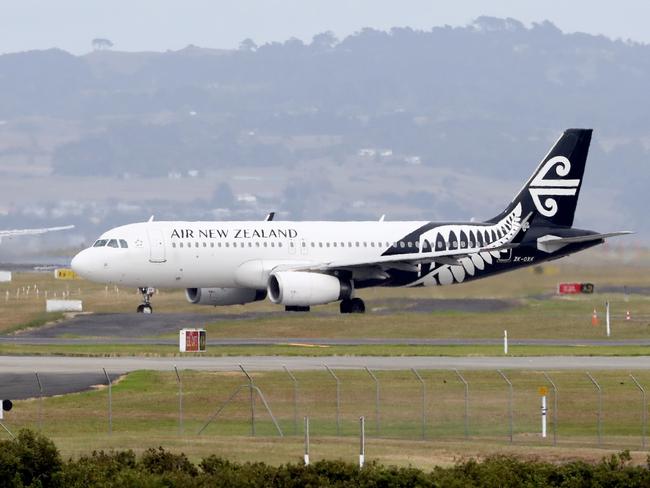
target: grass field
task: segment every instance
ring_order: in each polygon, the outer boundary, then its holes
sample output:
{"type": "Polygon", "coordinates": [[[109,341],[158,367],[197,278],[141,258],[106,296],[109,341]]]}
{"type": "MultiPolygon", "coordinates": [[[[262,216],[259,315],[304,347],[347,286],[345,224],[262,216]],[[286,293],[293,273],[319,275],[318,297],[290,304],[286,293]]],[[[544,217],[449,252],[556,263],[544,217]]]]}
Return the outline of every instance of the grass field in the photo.
{"type": "MultiPolygon", "coordinates": [[[[612,339],[647,339],[650,335],[650,298],[646,292],[626,295],[622,293],[623,287],[648,289],[647,256],[627,260],[598,250],[543,267],[541,272],[532,268],[456,286],[421,289],[373,289],[360,291],[370,311],[364,315],[340,315],[336,304],[314,308],[311,314],[287,313],[266,301],[240,306],[213,308],[192,305],[186,302],[182,290],[164,291],[154,297],[155,313],[188,312],[197,313],[197,324],[207,328],[209,338],[245,338],[268,337],[278,338],[279,345],[264,347],[223,347],[212,349],[211,354],[306,354],[310,355],[341,354],[433,355],[498,354],[501,349],[489,346],[466,349],[459,347],[417,347],[399,346],[312,348],[281,345],[284,338],[482,338],[501,339],[505,328],[512,340],[538,338],[567,339],[605,339],[604,302],[608,299],[612,306],[612,339]],[[497,298],[512,304],[509,309],[479,312],[445,310],[444,303],[425,301],[432,298],[463,299],[497,298]],[[556,298],[554,292],[558,281],[578,281],[595,283],[597,294],[556,298]],[[594,309],[599,311],[600,326],[591,326],[591,315],[594,309]],[[616,293],[597,292],[614,286],[616,293]],[[251,313],[254,318],[241,318],[242,313],[251,313]],[[626,310],[631,312],[631,320],[625,321],[626,310]],[[408,310],[416,302],[419,311],[408,310]],[[211,317],[215,313],[221,314],[218,321],[211,317]]],[[[39,327],[46,323],[62,319],[62,315],[43,313],[46,291],[49,297],[65,295],[83,300],[85,310],[92,312],[132,312],[139,301],[139,295],[133,290],[121,289],[80,281],[59,281],[48,273],[18,273],[12,283],[0,284],[0,331],[10,332],[39,327]]],[[[110,345],[92,346],[0,346],[0,352],[7,354],[33,353],[44,354],[173,354],[174,347],[110,345]]],[[[603,348],[512,348],[512,354],[647,354],[647,348],[607,346],[603,348]]],[[[175,334],[168,334],[166,338],[176,338],[175,334]]]]}
{"type": "MultiPolygon", "coordinates": [[[[380,386],[379,407],[377,411],[375,383],[365,371],[335,371],[340,380],[340,437],[337,433],[335,381],[325,372],[294,372],[298,385],[295,409],[293,383],[284,372],[253,373],[255,383],[263,393],[285,436],[280,438],[260,399],[255,399],[257,439],[251,439],[250,398],[247,389],[242,390],[200,436],[196,434],[207,420],[246,379],[242,374],[183,371],[183,434],[179,433],[178,385],[173,372],[138,371],[122,378],[112,387],[113,431],[108,435],[108,393],[106,388],[80,393],[44,399],[41,413],[38,399],[18,401],[4,420],[11,429],[42,426],[43,432],[54,439],[65,454],[74,456],[95,449],[130,448],[139,451],[160,445],[183,452],[196,459],[211,453],[242,461],[261,459],[274,464],[298,460],[302,452],[302,417],[310,416],[313,459],[327,457],[354,460],[358,444],[359,416],[367,417],[368,458],[396,464],[411,464],[427,467],[472,454],[479,455],[496,452],[525,452],[549,459],[587,458],[596,460],[605,453],[598,448],[596,391],[584,372],[548,372],[558,387],[558,447],[553,448],[553,394],[549,387],[549,438],[540,438],[540,386],[550,386],[541,373],[532,371],[505,371],[513,386],[513,446],[509,442],[508,388],[496,371],[467,371],[462,373],[469,384],[468,437],[465,439],[464,388],[454,372],[420,370],[425,383],[425,408],[423,417],[421,385],[411,371],[375,371],[380,386]]],[[[592,372],[603,389],[602,447],[613,450],[627,448],[638,451],[642,444],[641,398],[627,371],[592,372]]],[[[641,383],[650,385],[650,372],[637,372],[636,376],[641,383]]]]}

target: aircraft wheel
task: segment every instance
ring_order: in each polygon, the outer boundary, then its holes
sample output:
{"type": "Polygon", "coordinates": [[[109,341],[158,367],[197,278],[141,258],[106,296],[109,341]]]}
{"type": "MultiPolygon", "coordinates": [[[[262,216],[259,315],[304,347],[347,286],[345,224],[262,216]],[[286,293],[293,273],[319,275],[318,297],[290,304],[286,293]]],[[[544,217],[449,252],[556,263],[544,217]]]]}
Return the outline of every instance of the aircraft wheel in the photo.
{"type": "Polygon", "coordinates": [[[151,305],[145,304],[140,304],[137,309],[137,313],[142,313],[149,314],[153,313],[153,309],[152,309],[151,305]]]}
{"type": "Polygon", "coordinates": [[[309,312],[310,310],[310,306],[285,306],[285,311],[290,312],[309,312]]]}
{"type": "Polygon", "coordinates": [[[340,313],[343,314],[347,314],[351,313],[351,300],[347,299],[345,299],[340,302],[340,313]]]}
{"type": "Polygon", "coordinates": [[[358,298],[354,298],[350,300],[350,312],[348,313],[358,313],[360,314],[365,313],[365,304],[362,299],[358,298]]]}

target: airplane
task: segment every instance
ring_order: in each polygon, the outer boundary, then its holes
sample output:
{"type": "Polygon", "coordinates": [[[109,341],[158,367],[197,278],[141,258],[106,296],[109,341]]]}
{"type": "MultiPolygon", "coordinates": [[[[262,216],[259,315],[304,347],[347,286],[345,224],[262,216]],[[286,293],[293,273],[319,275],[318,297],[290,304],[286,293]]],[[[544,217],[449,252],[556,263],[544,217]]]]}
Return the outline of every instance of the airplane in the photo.
{"type": "Polygon", "coordinates": [[[0,243],[3,238],[10,238],[18,236],[31,235],[37,235],[46,233],[50,232],[68,230],[74,228],[74,225],[69,225],[65,226],[44,228],[20,229],[6,230],[0,230],[0,243]]]}
{"type": "Polygon", "coordinates": [[[90,247],[83,250],[72,259],[71,266],[77,274],[92,281],[138,287],[143,297],[137,312],[152,313],[151,298],[156,288],[186,288],[186,299],[193,304],[218,306],[249,303],[267,298],[289,311],[309,311],[311,306],[340,301],[340,313],[365,313],[365,303],[356,294],[357,290],[375,286],[421,287],[457,284],[557,259],[602,243],[607,238],[632,233],[628,231],[601,233],[572,227],[592,134],[592,129],[568,129],[559,138],[521,190],[500,214],[484,222],[476,222],[378,221],[335,222],[331,221],[276,221],[271,214],[263,221],[150,221],[121,226],[107,231],[90,247]]]}

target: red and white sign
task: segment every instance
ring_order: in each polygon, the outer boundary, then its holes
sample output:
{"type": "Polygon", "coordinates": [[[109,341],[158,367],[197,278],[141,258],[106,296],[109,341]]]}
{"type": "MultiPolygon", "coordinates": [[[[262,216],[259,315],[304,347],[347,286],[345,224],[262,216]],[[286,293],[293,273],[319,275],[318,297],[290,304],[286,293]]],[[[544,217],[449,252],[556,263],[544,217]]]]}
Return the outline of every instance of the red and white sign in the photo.
{"type": "Polygon", "coordinates": [[[582,283],[558,283],[558,294],[578,294],[582,293],[582,283]]]}
{"type": "Polygon", "coordinates": [[[180,352],[204,352],[206,349],[206,331],[203,329],[181,329],[179,337],[179,346],[180,352]]]}

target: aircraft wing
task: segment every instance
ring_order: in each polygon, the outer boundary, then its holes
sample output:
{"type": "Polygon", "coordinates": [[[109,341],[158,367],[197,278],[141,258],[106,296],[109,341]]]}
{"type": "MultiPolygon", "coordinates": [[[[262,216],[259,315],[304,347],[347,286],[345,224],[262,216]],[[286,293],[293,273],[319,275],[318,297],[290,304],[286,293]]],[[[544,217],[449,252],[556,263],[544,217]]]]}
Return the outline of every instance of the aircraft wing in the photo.
{"type": "Polygon", "coordinates": [[[289,266],[284,268],[293,271],[307,271],[322,272],[331,271],[339,269],[347,269],[363,267],[381,266],[385,267],[405,265],[415,265],[423,263],[438,262],[446,264],[460,264],[458,260],[475,253],[500,251],[504,249],[510,249],[518,245],[509,243],[505,245],[456,249],[455,250],[424,252],[416,252],[382,256],[376,257],[370,260],[343,260],[312,264],[293,267],[289,266]]]}
{"type": "Polygon", "coordinates": [[[34,235],[43,234],[49,232],[67,230],[74,228],[74,225],[70,225],[66,226],[55,227],[45,228],[22,229],[6,230],[0,230],[0,238],[4,238],[17,236],[30,235],[34,235]]]}
{"type": "MultiPolygon", "coordinates": [[[[420,264],[434,262],[453,265],[460,265],[459,260],[472,254],[484,252],[492,252],[515,248],[520,244],[514,241],[519,231],[508,241],[500,244],[494,243],[488,246],[469,248],[463,248],[441,251],[403,253],[376,257],[369,260],[341,260],[296,267],[283,268],[295,271],[306,271],[325,272],[340,269],[348,269],[364,267],[411,267],[420,264]]],[[[533,214],[529,213],[521,222],[520,229],[524,227],[533,214]]]]}

